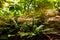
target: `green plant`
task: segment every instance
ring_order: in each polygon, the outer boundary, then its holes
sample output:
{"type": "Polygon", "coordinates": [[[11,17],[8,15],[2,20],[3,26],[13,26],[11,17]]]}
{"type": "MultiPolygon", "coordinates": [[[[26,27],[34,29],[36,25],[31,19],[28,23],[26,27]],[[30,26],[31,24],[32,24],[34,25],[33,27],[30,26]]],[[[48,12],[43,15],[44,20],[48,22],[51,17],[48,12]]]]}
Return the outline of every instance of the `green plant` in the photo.
{"type": "Polygon", "coordinates": [[[53,30],[53,28],[47,28],[47,29],[43,29],[44,25],[41,25],[37,27],[37,25],[32,25],[31,23],[29,26],[28,24],[24,24],[24,26],[22,28],[23,31],[22,32],[21,31],[19,33],[20,36],[22,38],[22,37],[26,37],[29,38],[34,36],[39,35],[41,36],[42,34],[45,34],[45,32],[47,32],[53,30]],[[32,26],[31,26],[32,25],[32,26]]]}

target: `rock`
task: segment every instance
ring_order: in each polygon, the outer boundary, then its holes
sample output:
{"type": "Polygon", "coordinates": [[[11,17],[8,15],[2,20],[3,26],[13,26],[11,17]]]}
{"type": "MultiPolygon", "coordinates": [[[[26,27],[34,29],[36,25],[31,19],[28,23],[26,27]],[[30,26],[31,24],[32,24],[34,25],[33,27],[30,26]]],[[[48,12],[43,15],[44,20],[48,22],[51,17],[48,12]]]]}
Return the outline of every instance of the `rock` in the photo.
{"type": "Polygon", "coordinates": [[[54,16],[56,17],[51,17],[47,20],[50,22],[60,22],[60,16],[54,16]]]}
{"type": "Polygon", "coordinates": [[[17,22],[21,23],[28,22],[33,22],[31,21],[37,22],[39,20],[35,18],[23,18],[19,17],[17,20],[17,22]]]}
{"type": "Polygon", "coordinates": [[[59,33],[60,35],[60,16],[56,15],[58,16],[48,18],[48,25],[47,23],[46,27],[54,28],[55,29],[50,32],[51,33],[55,34],[54,33],[58,34],[59,33]]]}

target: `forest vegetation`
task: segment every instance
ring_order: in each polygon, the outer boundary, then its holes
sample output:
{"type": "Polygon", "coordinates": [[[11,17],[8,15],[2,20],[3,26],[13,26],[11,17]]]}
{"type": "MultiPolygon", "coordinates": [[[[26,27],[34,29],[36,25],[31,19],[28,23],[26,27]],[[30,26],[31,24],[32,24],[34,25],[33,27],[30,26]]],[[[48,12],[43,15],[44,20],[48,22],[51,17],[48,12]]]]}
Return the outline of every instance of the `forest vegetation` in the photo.
{"type": "Polygon", "coordinates": [[[3,40],[3,39],[6,40],[60,40],[60,0],[0,0],[0,39],[3,40]]]}

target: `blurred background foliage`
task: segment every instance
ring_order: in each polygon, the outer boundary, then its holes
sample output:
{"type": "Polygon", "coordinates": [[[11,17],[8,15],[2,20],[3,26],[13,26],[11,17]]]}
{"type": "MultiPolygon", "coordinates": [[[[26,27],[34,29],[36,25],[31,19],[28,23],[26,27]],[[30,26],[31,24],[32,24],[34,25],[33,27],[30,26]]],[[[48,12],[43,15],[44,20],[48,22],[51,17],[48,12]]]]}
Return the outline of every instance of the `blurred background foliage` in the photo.
{"type": "MultiPolygon", "coordinates": [[[[55,8],[54,4],[55,6],[55,3],[58,3],[59,1],[60,0],[53,1],[55,0],[0,0],[0,8],[1,12],[0,10],[1,14],[0,15],[4,14],[8,15],[7,14],[14,16],[15,15],[21,16],[24,15],[25,12],[26,15],[30,13],[35,13],[37,11],[50,8],[55,8]],[[18,11],[18,12],[17,13],[17,11],[18,11]]],[[[56,6],[58,6],[57,4],[56,6]]]]}
{"type": "MultiPolygon", "coordinates": [[[[37,34],[40,35],[40,34],[43,34],[44,32],[51,30],[51,28],[43,29],[44,23],[47,23],[47,22],[45,22],[46,20],[45,19],[46,19],[46,14],[44,14],[46,9],[56,9],[56,8],[60,7],[60,0],[0,0],[0,39],[8,39],[8,38],[11,39],[13,37],[17,38],[17,37],[23,37],[26,36],[28,38],[37,35],[37,34]],[[31,17],[32,18],[32,21],[31,22],[24,22],[23,24],[18,22],[17,19],[18,19],[18,17],[22,17],[22,21],[23,21],[23,19],[25,20],[24,18],[30,18],[31,17]],[[34,21],[34,18],[37,18],[40,19],[37,22],[36,21],[34,21]],[[23,17],[25,17],[23,18],[23,17]],[[35,23],[36,22],[36,23],[35,23]]],[[[19,21],[20,21],[20,20],[19,21]]]]}

